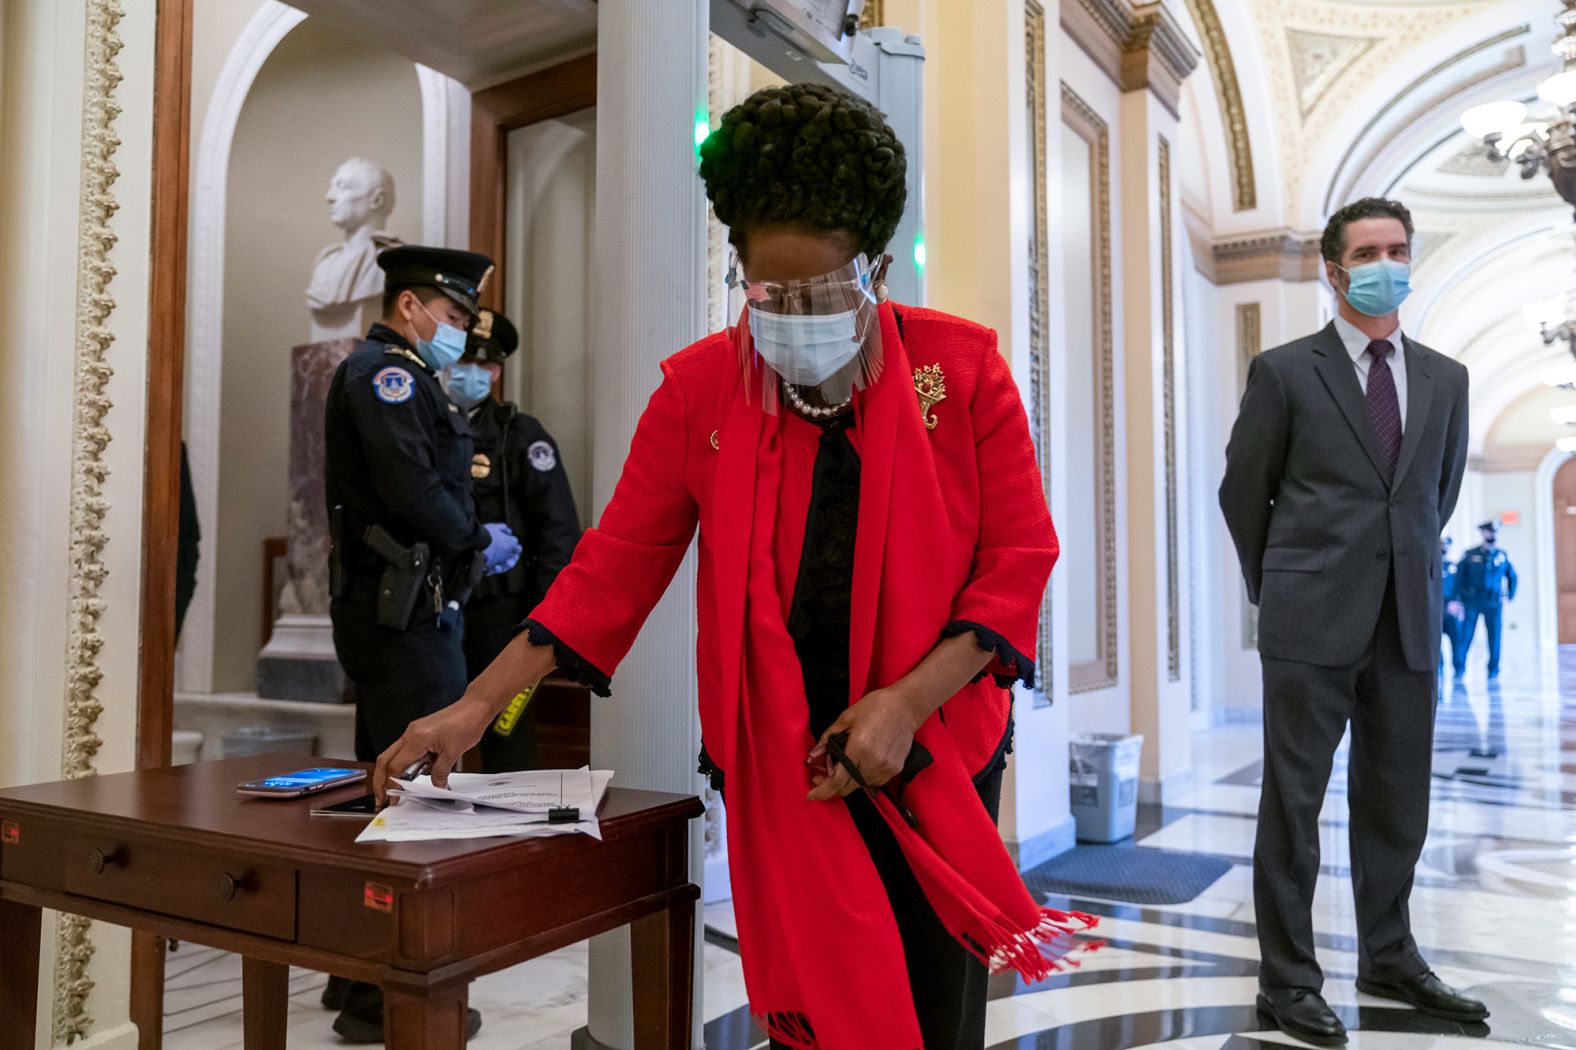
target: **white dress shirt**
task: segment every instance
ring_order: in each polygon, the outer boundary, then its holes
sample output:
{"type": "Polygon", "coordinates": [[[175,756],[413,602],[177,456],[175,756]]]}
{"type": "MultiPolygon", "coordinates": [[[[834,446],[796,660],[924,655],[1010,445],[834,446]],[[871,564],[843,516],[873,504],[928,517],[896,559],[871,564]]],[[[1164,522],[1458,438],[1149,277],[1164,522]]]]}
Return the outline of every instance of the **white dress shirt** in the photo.
{"type": "MultiPolygon", "coordinates": [[[[1361,387],[1366,397],[1370,369],[1374,359],[1366,352],[1372,338],[1337,313],[1334,319],[1336,330],[1355,368],[1361,387]]],[[[1399,324],[1394,331],[1382,338],[1390,343],[1393,349],[1386,362],[1391,371],[1399,403],[1400,422],[1404,433],[1407,414],[1407,374],[1404,342],[1399,324]]]]}

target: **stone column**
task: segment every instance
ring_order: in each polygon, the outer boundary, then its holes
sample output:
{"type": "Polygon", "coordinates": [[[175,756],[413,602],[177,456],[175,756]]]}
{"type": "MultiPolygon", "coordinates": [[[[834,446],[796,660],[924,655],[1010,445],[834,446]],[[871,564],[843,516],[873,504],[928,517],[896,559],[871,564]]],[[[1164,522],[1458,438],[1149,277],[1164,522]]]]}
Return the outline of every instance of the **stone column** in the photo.
{"type": "Polygon", "coordinates": [[[1180,273],[1182,229],[1175,188],[1178,90],[1199,59],[1164,2],[1134,7],[1122,38],[1120,148],[1125,345],[1122,349],[1126,396],[1131,684],[1131,729],[1146,736],[1140,775],[1140,799],[1161,803],[1191,786],[1191,692],[1186,607],[1188,531],[1183,410],[1180,273]]]}
{"type": "MultiPolygon", "coordinates": [[[[592,399],[592,502],[597,514],[613,492],[637,421],[660,378],[658,362],[705,334],[706,206],[696,171],[694,127],[707,108],[707,0],[604,0],[598,6],[598,62],[597,161],[592,325],[595,389],[592,399]]],[[[596,700],[592,708],[591,746],[593,763],[614,771],[616,785],[698,794],[701,784],[695,771],[699,740],[696,702],[694,556],[692,550],[616,675],[613,698],[596,700]]],[[[622,930],[593,939],[590,956],[588,1030],[577,1034],[575,1046],[629,1049],[633,1044],[628,932],[622,930]]],[[[691,833],[691,879],[702,878],[702,835],[697,821],[691,833]]],[[[698,928],[694,1047],[700,1047],[700,932],[698,928]]]]}

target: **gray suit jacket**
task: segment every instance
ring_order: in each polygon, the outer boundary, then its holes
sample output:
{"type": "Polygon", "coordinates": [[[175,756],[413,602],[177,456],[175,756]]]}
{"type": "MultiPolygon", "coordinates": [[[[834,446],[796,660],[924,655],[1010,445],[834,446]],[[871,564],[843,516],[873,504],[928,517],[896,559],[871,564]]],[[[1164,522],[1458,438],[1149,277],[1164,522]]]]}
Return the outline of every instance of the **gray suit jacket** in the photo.
{"type": "Polygon", "coordinates": [[[1348,666],[1360,660],[1374,635],[1388,579],[1393,571],[1400,632],[1408,667],[1414,671],[1433,670],[1437,666],[1442,605],[1438,536],[1455,505],[1465,466],[1468,437],[1468,371],[1463,365],[1406,338],[1407,412],[1399,461],[1391,484],[1384,480],[1378,443],[1356,372],[1333,323],[1317,333],[1263,353],[1252,361],[1240,412],[1230,439],[1219,501],[1235,545],[1250,598],[1260,608],[1259,649],[1264,656],[1325,666],[1348,666]]]}

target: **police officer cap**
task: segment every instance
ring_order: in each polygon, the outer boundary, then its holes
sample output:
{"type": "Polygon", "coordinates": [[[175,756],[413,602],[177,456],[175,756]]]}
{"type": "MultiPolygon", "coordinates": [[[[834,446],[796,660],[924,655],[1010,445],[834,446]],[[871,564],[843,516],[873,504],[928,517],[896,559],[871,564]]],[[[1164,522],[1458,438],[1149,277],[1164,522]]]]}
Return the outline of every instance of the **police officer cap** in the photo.
{"type": "Polygon", "coordinates": [[[392,287],[415,285],[435,287],[461,306],[474,317],[478,314],[478,300],[493,269],[493,262],[484,255],[474,252],[414,245],[402,245],[381,251],[377,258],[378,265],[384,270],[386,285],[392,287]]]}
{"type": "Polygon", "coordinates": [[[502,313],[482,308],[468,335],[465,354],[467,358],[473,358],[484,363],[502,364],[518,347],[518,334],[514,325],[502,313]]]}
{"type": "Polygon", "coordinates": [[[1490,519],[1479,524],[1478,529],[1485,531],[1492,531],[1497,532],[1499,527],[1498,521],[1494,519],[1490,519]]]}

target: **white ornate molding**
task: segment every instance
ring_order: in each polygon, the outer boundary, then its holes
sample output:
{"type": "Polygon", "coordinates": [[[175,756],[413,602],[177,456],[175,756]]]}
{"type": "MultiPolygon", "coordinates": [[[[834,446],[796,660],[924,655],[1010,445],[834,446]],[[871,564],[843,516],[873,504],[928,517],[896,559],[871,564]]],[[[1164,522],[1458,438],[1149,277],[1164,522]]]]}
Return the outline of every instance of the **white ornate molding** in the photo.
{"type": "Polygon", "coordinates": [[[1178,115],[1181,84],[1197,66],[1200,56],[1163,0],[1135,5],[1126,0],[1067,0],[1060,7],[1060,25],[1124,92],[1149,88],[1174,116],[1178,115]]]}
{"type": "Polygon", "coordinates": [[[1222,22],[1212,0],[1188,0],[1190,10],[1204,46],[1220,107],[1223,127],[1228,143],[1228,157],[1231,169],[1233,211],[1250,211],[1257,207],[1257,187],[1247,119],[1236,68],[1222,22]]]}
{"type": "MultiPolygon", "coordinates": [[[[112,437],[105,420],[111,404],[106,392],[113,370],[107,354],[115,338],[106,323],[116,303],[107,289],[116,271],[108,256],[118,237],[109,225],[118,205],[111,191],[119,174],[113,159],[120,143],[113,125],[122,110],[115,95],[122,76],[115,59],[123,44],[117,31],[124,12],[117,0],[86,0],[82,115],[74,367],[75,412],[72,427],[66,685],[61,773],[67,780],[95,775],[94,758],[102,743],[94,728],[103,708],[96,694],[103,673],[97,658],[104,641],[97,627],[105,606],[99,591],[109,571],[101,556],[109,538],[103,524],[109,505],[103,487],[109,473],[105,453],[112,437]]],[[[86,918],[62,914],[57,924],[52,1033],[56,1045],[87,1036],[94,1022],[85,1005],[94,983],[85,973],[94,951],[86,918]]]]}
{"type": "MultiPolygon", "coordinates": [[[[206,112],[191,172],[191,238],[185,424],[189,461],[200,521],[217,522],[225,248],[225,224],[229,159],[235,130],[245,100],[262,66],[285,36],[307,17],[304,13],[277,0],[267,0],[243,30],[219,75],[206,112]]],[[[197,582],[178,651],[177,690],[207,692],[213,687],[216,570],[215,529],[203,533],[197,571],[197,582]]]]}
{"type": "MultiPolygon", "coordinates": [[[[1052,459],[1051,436],[1055,430],[1051,409],[1050,256],[1047,139],[1050,131],[1046,68],[1047,61],[1046,12],[1041,0],[1025,0],[1025,83],[1033,202],[1028,251],[1028,333],[1030,364],[1030,420],[1046,503],[1052,500],[1052,459]]],[[[1053,697],[1055,661],[1053,591],[1048,584],[1041,603],[1037,644],[1037,676],[1030,703],[1035,707],[1050,706],[1053,697]]]]}
{"type": "Polygon", "coordinates": [[[423,129],[423,179],[422,242],[427,245],[456,248],[469,248],[470,93],[461,83],[442,73],[423,65],[416,65],[422,101],[423,129]]]}

